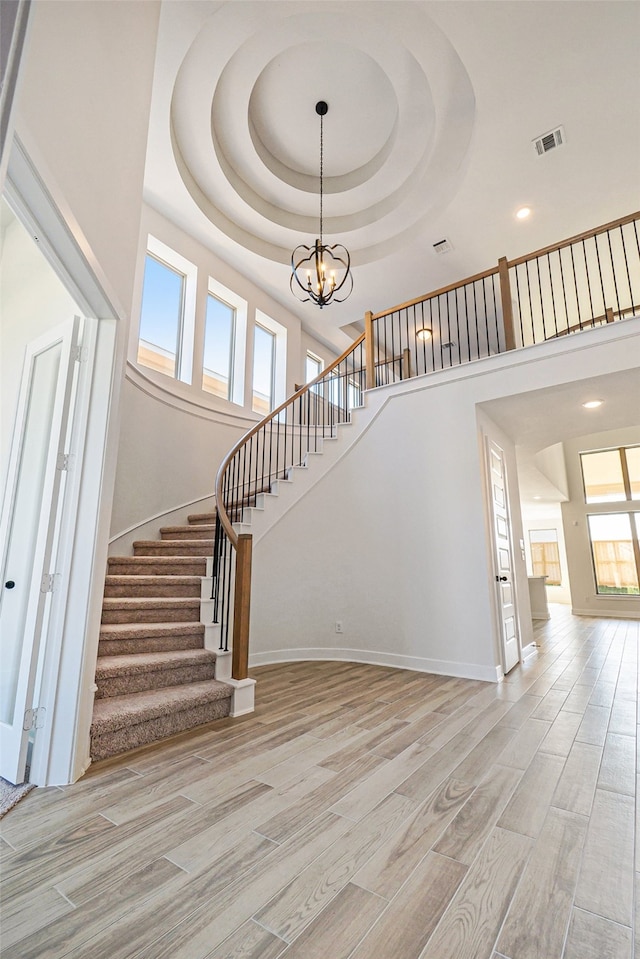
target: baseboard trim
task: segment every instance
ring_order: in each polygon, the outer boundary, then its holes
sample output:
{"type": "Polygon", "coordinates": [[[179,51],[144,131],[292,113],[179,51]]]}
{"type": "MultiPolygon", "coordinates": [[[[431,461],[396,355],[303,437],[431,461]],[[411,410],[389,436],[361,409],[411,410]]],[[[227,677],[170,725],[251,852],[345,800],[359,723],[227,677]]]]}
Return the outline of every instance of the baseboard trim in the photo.
{"type": "Polygon", "coordinates": [[[321,660],[326,661],[343,661],[378,665],[467,679],[472,679],[495,683],[503,679],[500,667],[477,664],[462,663],[357,649],[298,648],[292,649],[276,650],[251,654],[249,663],[250,668],[282,662],[321,660]]]}
{"type": "Polygon", "coordinates": [[[596,610],[590,609],[581,609],[572,607],[571,611],[573,615],[586,616],[584,617],[611,619],[621,619],[640,620],[640,609],[637,611],[621,611],[613,609],[600,609],[596,610]]]}

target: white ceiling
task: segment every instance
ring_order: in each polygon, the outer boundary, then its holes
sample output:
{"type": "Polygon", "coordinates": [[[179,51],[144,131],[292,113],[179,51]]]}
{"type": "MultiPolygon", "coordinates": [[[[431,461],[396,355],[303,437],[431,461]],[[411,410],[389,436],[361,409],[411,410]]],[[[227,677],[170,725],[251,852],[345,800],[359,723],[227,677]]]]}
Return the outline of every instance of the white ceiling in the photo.
{"type": "Polygon", "coordinates": [[[165,0],[162,4],[145,181],[146,200],[242,273],[248,275],[327,343],[341,349],[353,338],[339,328],[360,323],[366,310],[378,311],[495,265],[500,255],[513,258],[632,212],[640,206],[640,4],[623,0],[551,0],[492,0],[315,2],[165,0]],[[290,253],[299,243],[313,243],[318,229],[319,121],[314,104],[322,98],[330,104],[325,123],[325,237],[346,244],[353,258],[354,292],[348,301],[323,309],[298,302],[289,291],[290,253]],[[567,143],[543,157],[537,156],[532,140],[562,124],[567,143]],[[446,237],[454,248],[447,255],[434,254],[433,244],[446,237]],[[525,204],[533,210],[530,219],[519,222],[513,214],[525,204]]]}

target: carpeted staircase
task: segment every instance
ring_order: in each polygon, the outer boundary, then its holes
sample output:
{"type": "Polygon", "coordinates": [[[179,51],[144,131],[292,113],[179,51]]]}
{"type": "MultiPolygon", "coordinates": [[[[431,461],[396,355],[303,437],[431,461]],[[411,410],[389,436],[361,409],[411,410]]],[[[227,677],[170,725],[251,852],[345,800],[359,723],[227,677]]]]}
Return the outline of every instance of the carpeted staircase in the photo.
{"type": "Polygon", "coordinates": [[[161,540],[133,542],[134,557],[109,557],[106,578],[96,676],[97,688],[91,730],[91,759],[97,761],[228,715],[231,707],[232,687],[215,679],[216,654],[204,648],[205,627],[200,622],[201,579],[207,574],[207,557],[212,556],[215,514],[189,515],[187,526],[165,527],[160,530],[161,540]]]}

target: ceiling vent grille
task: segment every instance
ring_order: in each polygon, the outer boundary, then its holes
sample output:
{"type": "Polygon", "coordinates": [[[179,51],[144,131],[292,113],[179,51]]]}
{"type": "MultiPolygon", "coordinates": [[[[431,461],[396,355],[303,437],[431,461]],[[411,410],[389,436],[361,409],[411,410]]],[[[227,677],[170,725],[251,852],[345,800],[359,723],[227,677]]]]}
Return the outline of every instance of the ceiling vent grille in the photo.
{"type": "Polygon", "coordinates": [[[537,138],[533,142],[538,156],[541,156],[558,147],[562,146],[565,142],[564,127],[560,126],[555,129],[537,138]]]}
{"type": "Polygon", "coordinates": [[[445,238],[433,244],[433,248],[434,252],[441,255],[449,252],[453,249],[452,245],[448,239],[445,238]]]}

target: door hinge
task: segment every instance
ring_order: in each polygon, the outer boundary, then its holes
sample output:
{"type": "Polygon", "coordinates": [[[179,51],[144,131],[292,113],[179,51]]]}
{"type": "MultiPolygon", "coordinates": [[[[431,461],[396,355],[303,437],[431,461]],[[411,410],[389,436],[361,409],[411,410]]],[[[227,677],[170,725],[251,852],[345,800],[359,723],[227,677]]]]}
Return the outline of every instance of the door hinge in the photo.
{"type": "Polygon", "coordinates": [[[55,578],[56,574],[55,573],[51,574],[47,574],[43,575],[41,582],[40,592],[43,593],[53,592],[55,587],[55,578]]]}
{"type": "Polygon", "coordinates": [[[56,467],[58,471],[69,471],[73,469],[75,461],[75,454],[69,453],[60,453],[57,458],[56,467]]]}
{"type": "Polygon", "coordinates": [[[43,728],[45,724],[46,714],[46,708],[42,707],[37,707],[39,708],[27,709],[24,714],[23,725],[23,731],[28,731],[34,728],[39,729],[43,728]]]}

